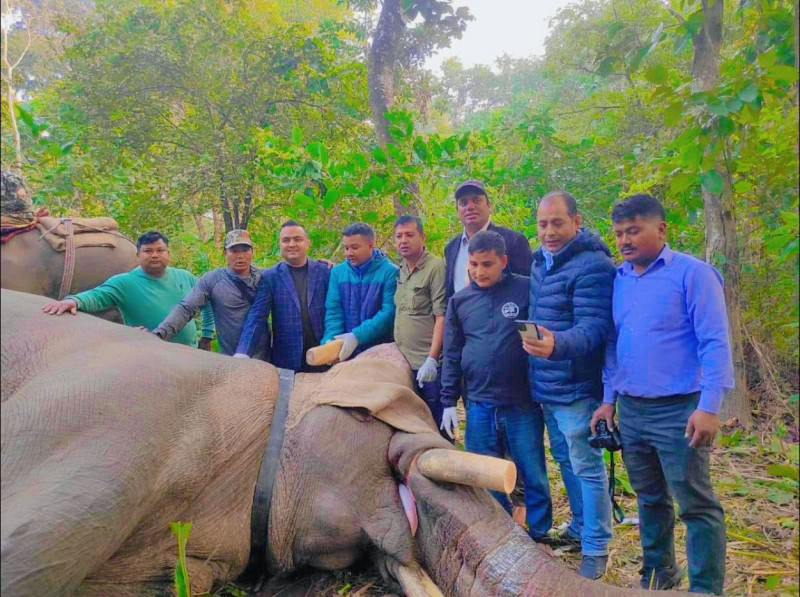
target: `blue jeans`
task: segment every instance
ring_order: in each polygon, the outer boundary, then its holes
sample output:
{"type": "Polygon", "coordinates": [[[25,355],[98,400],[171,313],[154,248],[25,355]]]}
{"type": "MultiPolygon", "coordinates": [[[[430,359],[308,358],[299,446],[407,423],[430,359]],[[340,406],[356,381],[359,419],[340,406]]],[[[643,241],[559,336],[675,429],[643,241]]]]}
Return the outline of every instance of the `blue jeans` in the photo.
{"type": "MultiPolygon", "coordinates": [[[[541,409],[538,404],[515,406],[499,406],[467,400],[465,404],[466,412],[466,426],[465,441],[467,450],[477,453],[501,458],[509,454],[524,482],[525,492],[526,519],[530,536],[535,539],[545,536],[552,525],[552,507],[546,469],[543,440],[544,424],[541,409]]],[[[512,507],[507,495],[497,492],[491,492],[507,512],[511,513],[512,507]]]]}
{"type": "Polygon", "coordinates": [[[453,444],[454,440],[449,437],[441,428],[443,409],[440,399],[441,383],[441,368],[437,368],[437,376],[435,380],[431,382],[424,382],[421,388],[417,381],[417,376],[418,370],[412,370],[412,374],[415,392],[427,405],[439,430],[441,436],[453,444]]]}
{"type": "Polygon", "coordinates": [[[591,399],[582,399],[569,404],[542,404],[553,458],[559,463],[573,517],[568,528],[570,533],[581,539],[582,554],[592,556],[607,555],[609,542],[612,536],[612,514],[608,488],[608,478],[601,450],[590,447],[588,443],[590,432],[589,422],[594,411],[599,405],[599,401],[591,399]]]}
{"type": "Polygon", "coordinates": [[[709,448],[690,448],[684,434],[688,418],[697,407],[699,397],[698,393],[660,398],[640,398],[621,395],[618,400],[619,429],[623,446],[623,458],[630,482],[637,495],[644,568],[668,567],[675,564],[674,541],[675,515],[672,496],[678,500],[680,516],[687,528],[686,547],[690,592],[722,594],[725,570],[726,535],[723,510],[712,489],[709,468],[709,448]]]}

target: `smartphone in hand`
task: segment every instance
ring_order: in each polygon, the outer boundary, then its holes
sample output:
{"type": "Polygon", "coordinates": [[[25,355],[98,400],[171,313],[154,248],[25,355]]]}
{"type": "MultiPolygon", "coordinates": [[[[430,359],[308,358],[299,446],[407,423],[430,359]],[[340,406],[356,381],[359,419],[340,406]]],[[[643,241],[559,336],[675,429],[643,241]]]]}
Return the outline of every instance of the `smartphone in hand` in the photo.
{"type": "Polygon", "coordinates": [[[520,334],[524,338],[534,340],[542,340],[542,336],[536,323],[532,321],[522,320],[515,320],[515,323],[520,334]]]}

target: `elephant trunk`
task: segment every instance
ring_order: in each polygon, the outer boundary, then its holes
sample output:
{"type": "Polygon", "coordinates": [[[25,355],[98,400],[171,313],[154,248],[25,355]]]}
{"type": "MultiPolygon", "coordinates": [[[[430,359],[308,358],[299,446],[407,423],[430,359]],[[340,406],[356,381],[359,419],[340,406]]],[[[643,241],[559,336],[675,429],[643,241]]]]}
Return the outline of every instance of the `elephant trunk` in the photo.
{"type": "Polygon", "coordinates": [[[615,587],[596,581],[587,580],[567,568],[543,548],[534,543],[523,529],[517,525],[486,491],[459,484],[435,481],[425,476],[417,467],[419,451],[407,450],[412,445],[397,433],[389,449],[389,457],[403,476],[415,499],[418,517],[416,543],[424,567],[444,594],[460,597],[580,595],[589,597],[646,595],[644,591],[615,587]]]}

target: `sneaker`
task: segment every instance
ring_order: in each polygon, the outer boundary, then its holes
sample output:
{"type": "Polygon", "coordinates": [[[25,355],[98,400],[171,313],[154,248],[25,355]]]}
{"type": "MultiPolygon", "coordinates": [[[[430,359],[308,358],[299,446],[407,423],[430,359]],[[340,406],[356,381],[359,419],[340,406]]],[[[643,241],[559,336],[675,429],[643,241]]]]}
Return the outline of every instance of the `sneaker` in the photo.
{"type": "Polygon", "coordinates": [[[578,570],[578,572],[582,577],[593,580],[601,578],[605,573],[608,562],[608,555],[596,556],[584,555],[578,570]]]}
{"type": "Polygon", "coordinates": [[[640,586],[646,590],[669,590],[679,585],[683,575],[683,569],[676,564],[666,568],[654,568],[646,567],[641,570],[640,586]]]}
{"type": "Polygon", "coordinates": [[[553,546],[561,548],[566,551],[576,550],[580,550],[581,546],[581,541],[579,537],[576,537],[565,527],[549,536],[551,536],[553,540],[553,546]]]}

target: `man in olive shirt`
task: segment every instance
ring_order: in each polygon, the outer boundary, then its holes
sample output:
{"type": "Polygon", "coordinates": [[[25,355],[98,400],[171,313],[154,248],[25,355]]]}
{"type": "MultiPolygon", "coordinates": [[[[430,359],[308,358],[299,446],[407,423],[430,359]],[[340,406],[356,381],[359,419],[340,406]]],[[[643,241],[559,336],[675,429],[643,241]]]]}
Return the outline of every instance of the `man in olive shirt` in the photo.
{"type": "MultiPolygon", "coordinates": [[[[394,328],[394,337],[396,344],[407,360],[412,370],[416,392],[427,404],[438,427],[441,426],[442,408],[440,397],[440,360],[443,338],[445,309],[445,265],[442,259],[432,255],[424,248],[425,236],[420,218],[412,215],[402,215],[396,221],[394,227],[395,244],[403,260],[398,273],[397,286],[394,298],[396,309],[394,328]]],[[[443,431],[442,436],[451,441],[443,431]]]]}

